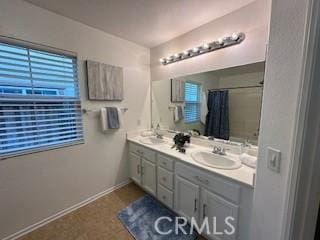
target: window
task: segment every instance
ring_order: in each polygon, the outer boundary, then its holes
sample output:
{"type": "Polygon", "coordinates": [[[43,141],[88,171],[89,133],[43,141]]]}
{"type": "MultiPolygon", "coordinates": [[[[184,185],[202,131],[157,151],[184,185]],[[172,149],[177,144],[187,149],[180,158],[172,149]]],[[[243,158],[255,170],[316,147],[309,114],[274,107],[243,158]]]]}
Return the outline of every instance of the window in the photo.
{"type": "Polygon", "coordinates": [[[83,142],[83,136],[80,99],[79,94],[77,74],[77,58],[73,56],[58,54],[26,47],[4,43],[0,43],[0,159],[8,156],[54,148],[83,142]]]}
{"type": "Polygon", "coordinates": [[[188,82],[186,82],[185,85],[185,123],[191,123],[196,122],[200,120],[200,90],[201,86],[199,84],[188,82]]]}

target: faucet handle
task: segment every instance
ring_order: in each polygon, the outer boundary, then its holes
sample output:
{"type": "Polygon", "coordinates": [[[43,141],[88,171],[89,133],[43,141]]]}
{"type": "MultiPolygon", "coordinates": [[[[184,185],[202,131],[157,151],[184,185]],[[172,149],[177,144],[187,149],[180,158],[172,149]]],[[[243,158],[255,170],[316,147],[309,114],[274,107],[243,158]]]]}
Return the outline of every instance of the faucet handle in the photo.
{"type": "Polygon", "coordinates": [[[229,148],[225,148],[223,147],[221,151],[222,154],[226,154],[226,150],[227,151],[231,150],[229,148]]]}
{"type": "Polygon", "coordinates": [[[219,146],[213,145],[213,152],[215,153],[219,153],[221,151],[221,147],[219,146]]]}

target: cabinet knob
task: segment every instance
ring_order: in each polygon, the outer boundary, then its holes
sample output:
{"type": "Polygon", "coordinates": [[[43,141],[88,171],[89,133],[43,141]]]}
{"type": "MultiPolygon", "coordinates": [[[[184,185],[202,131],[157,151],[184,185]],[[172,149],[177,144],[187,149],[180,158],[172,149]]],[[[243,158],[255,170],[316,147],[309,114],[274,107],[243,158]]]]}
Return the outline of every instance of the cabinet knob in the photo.
{"type": "Polygon", "coordinates": [[[162,196],[162,199],[165,200],[166,200],[166,196],[162,196]]]}
{"type": "Polygon", "coordinates": [[[165,177],[161,178],[164,180],[162,181],[166,181],[166,178],[165,177]]]}

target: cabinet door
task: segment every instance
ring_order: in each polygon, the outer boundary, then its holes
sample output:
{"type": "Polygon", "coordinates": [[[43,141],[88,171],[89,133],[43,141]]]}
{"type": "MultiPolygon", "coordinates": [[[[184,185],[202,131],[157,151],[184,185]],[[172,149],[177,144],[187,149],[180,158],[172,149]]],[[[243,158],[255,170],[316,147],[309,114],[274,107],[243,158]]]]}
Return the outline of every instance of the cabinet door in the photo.
{"type": "Polygon", "coordinates": [[[131,152],[129,153],[129,157],[130,175],[131,179],[139,185],[141,185],[141,160],[140,156],[137,155],[131,152]]]}
{"type": "Polygon", "coordinates": [[[239,207],[229,202],[209,191],[205,189],[202,189],[202,221],[206,216],[209,222],[210,232],[209,237],[213,239],[222,240],[237,240],[238,213],[239,207]],[[232,232],[232,227],[230,227],[230,223],[234,227],[235,231],[232,235],[227,234],[232,232]],[[227,225],[226,221],[229,223],[227,225]]]}
{"type": "Polygon", "coordinates": [[[175,185],[175,202],[174,207],[176,212],[183,217],[187,218],[190,221],[193,216],[197,222],[198,221],[199,215],[199,186],[194,184],[191,182],[185,179],[178,176],[176,176],[175,185]]]}
{"type": "Polygon", "coordinates": [[[154,195],[156,195],[156,165],[153,163],[143,158],[142,159],[142,180],[142,184],[143,188],[151,194],[154,195]]]}

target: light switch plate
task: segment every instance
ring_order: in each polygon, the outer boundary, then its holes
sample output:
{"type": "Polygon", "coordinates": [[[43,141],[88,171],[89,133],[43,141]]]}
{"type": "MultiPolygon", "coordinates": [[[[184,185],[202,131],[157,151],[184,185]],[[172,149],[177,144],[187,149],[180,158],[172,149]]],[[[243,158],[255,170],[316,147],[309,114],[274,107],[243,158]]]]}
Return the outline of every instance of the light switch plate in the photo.
{"type": "Polygon", "coordinates": [[[277,173],[280,173],[281,158],[281,154],[280,150],[275,149],[270,147],[268,147],[267,160],[268,158],[268,168],[273,171],[277,173]]]}

